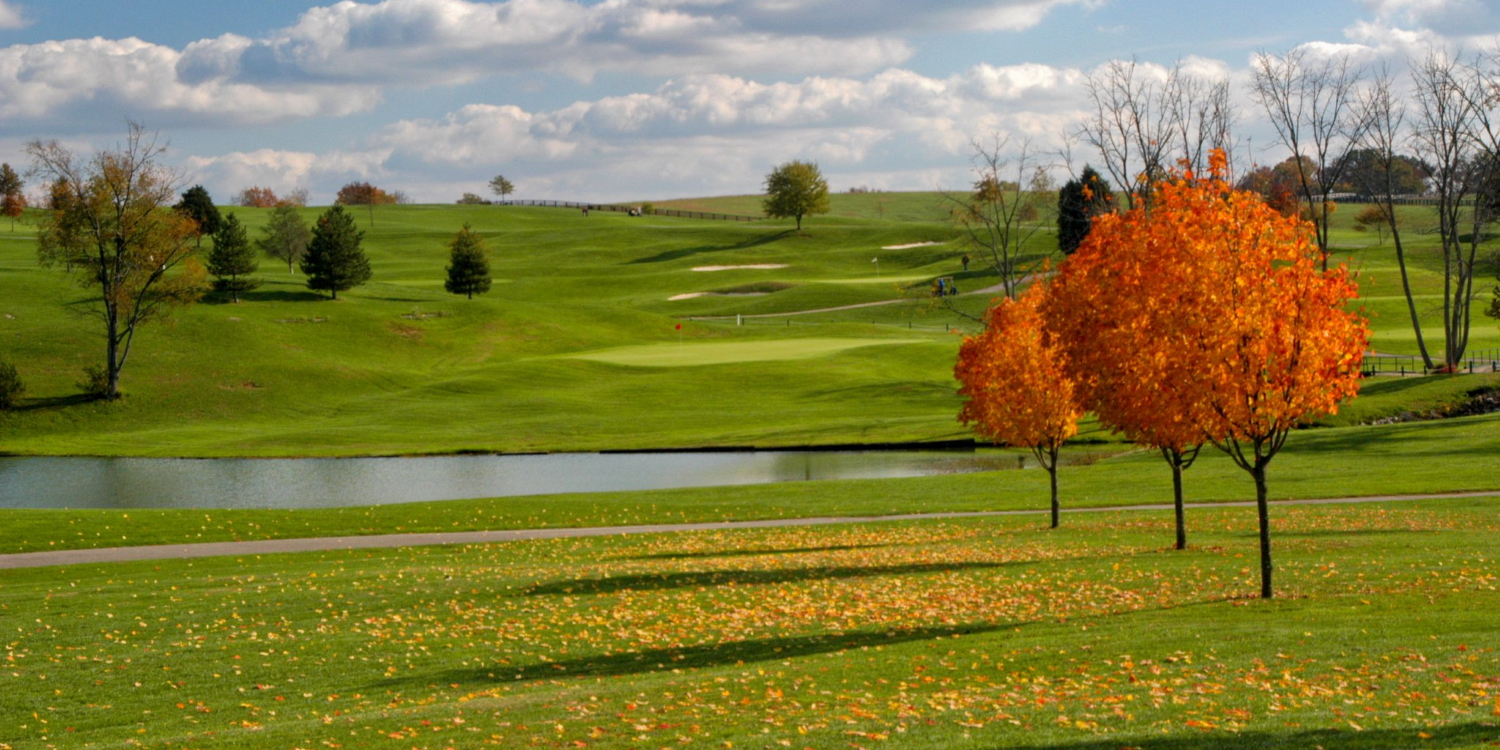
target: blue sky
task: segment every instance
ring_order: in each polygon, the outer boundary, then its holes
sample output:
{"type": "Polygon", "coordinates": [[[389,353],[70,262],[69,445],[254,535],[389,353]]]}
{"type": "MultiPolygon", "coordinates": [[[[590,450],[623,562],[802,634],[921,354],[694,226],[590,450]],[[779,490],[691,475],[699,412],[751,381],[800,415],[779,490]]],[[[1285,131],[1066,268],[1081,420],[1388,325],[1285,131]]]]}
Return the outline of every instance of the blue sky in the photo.
{"type": "Polygon", "coordinates": [[[449,202],[503,172],[517,184],[520,197],[613,200],[754,192],[768,169],[789,158],[816,159],[836,190],[861,185],[889,189],[930,189],[966,183],[971,139],[997,133],[1050,150],[1076,129],[1087,103],[1082,81],[1108,60],[1135,57],[1149,66],[1187,65],[1205,77],[1230,79],[1240,106],[1242,135],[1264,145],[1270,134],[1245,87],[1249,59],[1256,51],[1331,50],[1397,64],[1433,45],[1474,49],[1500,39],[1500,14],[1492,0],[1347,0],[1246,2],[1138,0],[609,0],[393,0],[317,4],[279,0],[244,3],[0,0],[0,159],[22,165],[27,140],[57,138],[80,150],[113,144],[131,118],[163,132],[185,180],[204,183],[221,202],[248,185],[310,189],[314,202],[326,202],[343,182],[363,178],[426,202],[449,202]]]}

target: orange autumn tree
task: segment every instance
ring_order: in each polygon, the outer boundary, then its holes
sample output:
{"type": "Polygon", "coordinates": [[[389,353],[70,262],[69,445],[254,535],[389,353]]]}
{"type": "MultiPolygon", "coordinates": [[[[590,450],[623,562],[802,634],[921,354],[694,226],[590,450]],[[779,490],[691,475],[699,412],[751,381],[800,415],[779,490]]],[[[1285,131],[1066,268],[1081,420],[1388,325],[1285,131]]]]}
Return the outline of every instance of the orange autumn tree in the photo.
{"type": "Polygon", "coordinates": [[[1190,246],[1198,228],[1173,215],[1171,202],[1148,213],[1143,204],[1123,214],[1097,216],[1088,237],[1060,269],[1042,314],[1050,329],[1067,350],[1069,368],[1082,408],[1095,414],[1101,423],[1137,444],[1159,451],[1172,471],[1177,550],[1187,548],[1183,472],[1193,465],[1205,440],[1200,410],[1204,407],[1186,368],[1196,367],[1198,357],[1185,354],[1192,346],[1168,326],[1173,311],[1191,303],[1194,290],[1173,272],[1192,263],[1190,246]]]}
{"type": "Polygon", "coordinates": [[[1112,226],[1120,242],[1100,248],[1107,253],[1120,251],[1120,259],[1099,261],[1119,267],[1109,269],[1099,293],[1115,296],[1141,295],[1114,308],[1124,318],[1091,333],[1079,327],[1074,335],[1119,337],[1119,347],[1136,349],[1135,363],[1127,363],[1109,388],[1096,388],[1100,409],[1131,418],[1133,427],[1158,437],[1176,435],[1183,419],[1252,476],[1256,486],[1263,598],[1273,596],[1273,571],[1267,491],[1267,468],[1297,424],[1336,411],[1341,401],[1356,394],[1369,330],[1363,316],[1348,309],[1358,290],[1348,269],[1342,265],[1325,270],[1310,222],[1282,215],[1255,194],[1234,190],[1224,181],[1225,159],[1215,152],[1207,178],[1185,173],[1162,185],[1149,216],[1131,214],[1112,226]],[[1155,407],[1142,405],[1143,389],[1155,389],[1163,401],[1155,407]],[[1164,405],[1172,413],[1151,413],[1164,405]]]}
{"type": "Polygon", "coordinates": [[[958,419],[983,437],[995,443],[1029,448],[1050,475],[1051,499],[1051,528],[1058,528],[1060,508],[1057,479],[1058,455],[1065,440],[1077,433],[1077,423],[1081,414],[1074,397],[1074,386],[1067,374],[1062,348],[1042,324],[1041,310],[1048,288],[1039,282],[1017,299],[1004,299],[986,313],[986,331],[964,339],[954,374],[961,383],[960,395],[966,398],[958,419]]]}

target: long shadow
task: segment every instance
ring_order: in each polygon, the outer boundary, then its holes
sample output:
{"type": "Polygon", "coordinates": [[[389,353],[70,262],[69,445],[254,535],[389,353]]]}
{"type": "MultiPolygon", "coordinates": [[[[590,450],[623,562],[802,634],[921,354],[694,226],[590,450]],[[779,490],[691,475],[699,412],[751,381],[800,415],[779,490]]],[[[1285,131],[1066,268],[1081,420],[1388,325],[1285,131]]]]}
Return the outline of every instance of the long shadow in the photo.
{"type": "Polygon", "coordinates": [[[629,575],[598,578],[562,580],[534,585],[522,593],[526,596],[567,595],[583,595],[632,591],[656,591],[707,586],[773,584],[819,580],[845,579],[887,575],[902,575],[1000,568],[1034,564],[1031,560],[1001,563],[935,563],[881,566],[835,566],[742,571],[738,570],[629,575]]]}
{"type": "Polygon", "coordinates": [[[747,549],[688,553],[663,553],[623,557],[618,559],[635,560],[711,559],[711,558],[757,556],[780,554],[794,554],[876,548],[891,546],[887,544],[849,544],[812,547],[747,549]]]}
{"type": "Polygon", "coordinates": [[[413,683],[459,684],[524,682],[565,677],[615,677],[678,669],[706,668],[803,657],[874,646],[884,646],[990,632],[1015,627],[1015,623],[985,624],[763,639],[608,654],[519,666],[501,665],[455,670],[378,683],[382,687],[413,683]]]}
{"type": "Polygon", "coordinates": [[[1210,732],[1197,736],[1179,736],[1163,738],[1103,738],[1066,742],[1021,745],[1011,744],[993,746],[993,750],[1117,750],[1136,747],[1140,750],[1266,750],[1276,748],[1302,750],[1316,748],[1323,750],[1401,750],[1442,748],[1479,747],[1500,741],[1500,725],[1471,722],[1428,728],[1371,729],[1362,731],[1322,729],[1281,733],[1258,731],[1235,733],[1210,732]]]}
{"type": "Polygon", "coordinates": [[[39,411],[50,409],[58,409],[87,404],[100,400],[94,397],[82,394],[75,394],[65,396],[30,399],[14,407],[12,411],[19,412],[39,411]]]}
{"type": "Polygon", "coordinates": [[[704,253],[728,251],[746,249],[770,243],[795,234],[795,230],[786,230],[756,237],[732,245],[708,245],[665,251],[652,256],[628,261],[624,264],[641,264],[666,262],[704,253]]]}
{"type": "MultiPolygon", "coordinates": [[[[284,290],[266,290],[260,291],[241,292],[240,297],[243,302],[309,302],[327,300],[327,295],[307,290],[294,291],[284,290]]],[[[222,302],[230,302],[226,295],[222,302]]]]}

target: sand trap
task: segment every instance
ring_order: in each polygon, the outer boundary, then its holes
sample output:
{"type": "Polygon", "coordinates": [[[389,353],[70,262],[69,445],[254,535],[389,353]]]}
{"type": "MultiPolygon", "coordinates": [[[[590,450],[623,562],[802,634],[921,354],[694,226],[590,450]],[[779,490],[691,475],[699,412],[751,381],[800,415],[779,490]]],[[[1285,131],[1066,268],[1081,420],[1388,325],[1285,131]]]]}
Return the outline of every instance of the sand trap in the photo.
{"type": "Polygon", "coordinates": [[[696,272],[712,272],[741,269],[757,269],[764,270],[788,268],[787,264],[750,264],[746,265],[721,265],[701,266],[690,269],[696,272]]]}
{"type": "Polygon", "coordinates": [[[901,250],[922,247],[948,244],[944,242],[927,241],[929,242],[922,242],[888,246],[884,246],[880,249],[887,250],[901,250]]]}
{"type": "Polygon", "coordinates": [[[834,356],[848,351],[867,347],[929,343],[929,339],[811,338],[761,341],[690,343],[684,346],[677,342],[633,346],[564,355],[573,358],[637,367],[674,367],[716,365],[761,361],[800,360],[834,356]]]}
{"type": "Polygon", "coordinates": [[[737,297],[767,296],[769,293],[763,292],[728,293],[715,292],[696,292],[681,294],[668,298],[668,301],[678,301],[708,296],[737,297]]]}

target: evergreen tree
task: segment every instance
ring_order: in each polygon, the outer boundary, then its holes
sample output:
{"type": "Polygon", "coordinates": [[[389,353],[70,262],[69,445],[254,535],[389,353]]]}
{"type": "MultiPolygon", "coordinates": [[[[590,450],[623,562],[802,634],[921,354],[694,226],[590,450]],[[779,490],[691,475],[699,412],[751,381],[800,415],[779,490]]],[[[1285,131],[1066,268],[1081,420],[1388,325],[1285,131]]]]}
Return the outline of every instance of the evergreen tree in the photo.
{"type": "Polygon", "coordinates": [[[476,292],[482,294],[489,291],[492,283],[486,250],[482,238],[471,230],[467,222],[450,244],[450,265],[446,268],[448,276],[444,286],[449,293],[466,295],[470,300],[476,292]]]}
{"type": "Polygon", "coordinates": [[[1059,190],[1058,207],[1058,249],[1067,256],[1075,251],[1091,230],[1092,218],[1112,210],[1112,193],[1110,185],[1090,166],[1086,165],[1080,178],[1068,182],[1059,190]]]}
{"type": "Polygon", "coordinates": [[[205,235],[216,235],[222,221],[220,214],[207,190],[202,185],[195,185],[183,193],[179,202],[175,207],[178,212],[197,223],[198,244],[201,248],[201,238],[205,235]]]}
{"type": "Polygon", "coordinates": [[[220,222],[218,231],[213,234],[213,247],[208,256],[207,268],[216,279],[213,285],[215,291],[231,293],[234,302],[239,303],[239,293],[256,289],[262,282],[246,277],[257,270],[258,263],[244,228],[232,211],[220,222]]]}
{"type": "Polygon", "coordinates": [[[267,255],[283,261],[287,264],[289,274],[294,271],[294,265],[301,260],[311,239],[311,231],[295,207],[288,205],[281,205],[273,209],[267,223],[262,230],[262,236],[256,240],[256,245],[259,250],[267,255]]]}
{"type": "Polygon", "coordinates": [[[337,205],[327,210],[319,219],[300,265],[302,272],[308,276],[307,285],[309,289],[330,291],[332,298],[336,300],[338,291],[349,289],[367,282],[372,274],[368,259],[361,248],[363,233],[355,228],[353,216],[337,205]]]}

